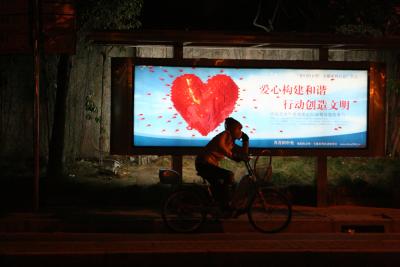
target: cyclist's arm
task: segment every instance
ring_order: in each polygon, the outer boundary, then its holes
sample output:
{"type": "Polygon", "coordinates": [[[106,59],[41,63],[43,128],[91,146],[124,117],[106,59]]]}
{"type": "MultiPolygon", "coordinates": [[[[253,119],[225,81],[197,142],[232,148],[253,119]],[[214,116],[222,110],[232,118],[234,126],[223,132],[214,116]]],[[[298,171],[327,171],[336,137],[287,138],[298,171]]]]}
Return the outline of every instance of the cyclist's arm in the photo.
{"type": "Polygon", "coordinates": [[[230,138],[229,134],[227,132],[220,136],[220,137],[218,141],[218,146],[220,150],[226,157],[231,158],[233,157],[233,154],[230,148],[229,146],[228,148],[228,138],[230,138]]]}
{"type": "Polygon", "coordinates": [[[249,138],[247,134],[243,132],[242,135],[242,145],[243,153],[247,154],[248,156],[249,150],[249,138]]]}
{"type": "Polygon", "coordinates": [[[234,144],[233,151],[232,149],[233,153],[232,159],[239,162],[240,161],[248,157],[249,140],[247,135],[243,134],[245,135],[245,138],[242,139],[242,146],[241,146],[234,144]]]}

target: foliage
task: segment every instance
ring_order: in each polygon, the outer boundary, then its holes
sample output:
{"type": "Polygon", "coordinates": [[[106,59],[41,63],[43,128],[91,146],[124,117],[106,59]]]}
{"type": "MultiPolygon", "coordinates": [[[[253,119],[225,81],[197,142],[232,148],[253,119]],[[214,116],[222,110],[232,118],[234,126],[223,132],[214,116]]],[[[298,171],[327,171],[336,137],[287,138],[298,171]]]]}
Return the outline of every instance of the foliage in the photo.
{"type": "Polygon", "coordinates": [[[366,25],[362,24],[361,25],[351,24],[344,24],[346,25],[341,25],[336,28],[336,32],[346,35],[350,35],[357,36],[357,35],[364,36],[373,36],[375,37],[382,36],[382,32],[378,29],[370,25],[366,25]]]}
{"type": "Polygon", "coordinates": [[[86,113],[85,118],[88,120],[90,120],[94,118],[95,122],[98,123],[100,122],[100,117],[98,113],[98,108],[96,104],[93,99],[94,94],[90,94],[86,96],[85,103],[85,111],[86,113]]]}
{"type": "Polygon", "coordinates": [[[331,12],[337,16],[337,19],[335,23],[337,32],[349,35],[370,35],[374,36],[389,35],[396,35],[400,33],[400,5],[398,2],[389,0],[330,0],[329,4],[331,12]]]}
{"type": "Polygon", "coordinates": [[[272,179],[275,184],[284,186],[289,185],[298,184],[313,185],[315,180],[315,176],[314,172],[315,166],[315,158],[301,157],[273,157],[273,174],[272,179]]]}
{"type": "Polygon", "coordinates": [[[78,15],[78,22],[80,26],[89,30],[107,30],[111,29],[116,30],[124,30],[137,28],[141,26],[139,18],[143,4],[143,0],[112,0],[114,1],[106,0],[86,0],[84,1],[78,1],[77,5],[78,15]]]}
{"type": "Polygon", "coordinates": [[[361,182],[377,188],[389,190],[393,187],[395,187],[398,182],[398,176],[400,173],[400,162],[399,158],[343,158],[340,157],[336,158],[330,158],[328,162],[328,173],[329,181],[333,186],[359,185],[361,182]]]}
{"type": "MultiPolygon", "coordinates": [[[[77,1],[78,23],[81,29],[80,33],[84,36],[87,31],[94,30],[125,30],[137,28],[141,26],[139,19],[143,3],[143,0],[86,0],[84,1],[77,1]]],[[[102,102],[99,109],[93,99],[94,96],[93,93],[87,95],[85,101],[85,116],[87,120],[93,120],[100,125],[100,132],[104,133],[105,129],[102,123],[102,102]]],[[[105,47],[101,53],[103,57],[103,65],[102,90],[103,90],[105,59],[112,48],[105,47]]]]}
{"type": "Polygon", "coordinates": [[[301,32],[334,32],[347,35],[365,36],[400,35],[400,5],[399,1],[387,0],[322,0],[318,1],[308,0],[299,0],[295,1],[287,0],[272,0],[268,1],[260,1],[258,12],[263,12],[259,20],[258,15],[254,20],[253,25],[262,28],[267,31],[288,32],[294,31],[301,32]]]}

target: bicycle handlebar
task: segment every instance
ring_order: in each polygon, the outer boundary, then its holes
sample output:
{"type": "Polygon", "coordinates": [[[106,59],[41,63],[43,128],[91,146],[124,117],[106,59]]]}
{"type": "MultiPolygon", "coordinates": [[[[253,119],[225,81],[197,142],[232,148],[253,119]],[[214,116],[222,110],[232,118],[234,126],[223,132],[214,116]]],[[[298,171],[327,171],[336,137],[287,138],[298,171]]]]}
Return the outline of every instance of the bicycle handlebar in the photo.
{"type": "Polygon", "coordinates": [[[250,159],[246,160],[242,160],[244,161],[249,175],[252,176],[255,174],[253,169],[250,164],[250,159]]]}
{"type": "Polygon", "coordinates": [[[241,160],[244,161],[249,175],[256,176],[256,169],[258,161],[261,156],[269,156],[268,165],[270,168],[272,161],[272,154],[270,150],[265,150],[267,149],[263,150],[259,153],[257,153],[254,163],[253,167],[251,166],[250,161],[252,158],[252,156],[250,155],[245,159],[241,160]]]}

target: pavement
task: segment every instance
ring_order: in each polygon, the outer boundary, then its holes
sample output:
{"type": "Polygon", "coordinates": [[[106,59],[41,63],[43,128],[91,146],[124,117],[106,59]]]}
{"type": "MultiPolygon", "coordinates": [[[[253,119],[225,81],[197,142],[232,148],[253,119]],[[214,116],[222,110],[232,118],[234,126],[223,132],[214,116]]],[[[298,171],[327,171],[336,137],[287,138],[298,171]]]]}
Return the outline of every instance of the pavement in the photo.
{"type": "Polygon", "coordinates": [[[322,208],[303,206],[293,206],[293,220],[287,229],[277,234],[262,234],[253,230],[245,215],[235,219],[229,219],[206,223],[201,232],[190,234],[178,234],[169,232],[164,226],[158,210],[152,209],[122,207],[104,208],[65,207],[47,208],[35,213],[23,212],[10,212],[0,214],[0,266],[192,266],[364,266],[399,266],[400,258],[400,209],[380,208],[353,206],[333,206],[322,208]]]}
{"type": "MultiPolygon", "coordinates": [[[[67,232],[98,233],[168,233],[162,221],[159,210],[148,208],[114,207],[102,208],[72,207],[54,207],[52,208],[45,208],[38,212],[16,212],[0,213],[0,232],[67,232]]],[[[284,233],[342,233],[346,232],[365,233],[400,233],[400,209],[368,207],[344,205],[321,208],[306,206],[293,206],[292,221],[284,233]]],[[[238,218],[207,222],[200,231],[204,233],[230,233],[251,232],[255,231],[249,223],[246,214],[238,218]]]]}
{"type": "Polygon", "coordinates": [[[0,234],[0,266],[7,266],[333,266],[390,266],[397,267],[400,260],[400,234],[368,234],[364,235],[348,234],[282,234],[265,235],[257,233],[217,234],[193,234],[189,235],[165,234],[116,234],[104,233],[100,234],[64,233],[22,233],[18,234],[0,234]]]}

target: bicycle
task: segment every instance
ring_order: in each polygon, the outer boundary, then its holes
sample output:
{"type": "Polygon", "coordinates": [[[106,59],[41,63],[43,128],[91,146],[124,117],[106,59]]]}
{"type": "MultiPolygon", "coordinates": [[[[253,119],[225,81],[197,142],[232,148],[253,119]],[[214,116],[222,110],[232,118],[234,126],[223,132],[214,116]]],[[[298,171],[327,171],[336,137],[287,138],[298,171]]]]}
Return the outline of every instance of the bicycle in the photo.
{"type": "MultiPolygon", "coordinates": [[[[238,218],[241,214],[247,213],[248,220],[255,229],[264,233],[276,233],[281,231],[287,227],[291,221],[292,211],[291,204],[285,195],[272,185],[271,181],[272,171],[272,158],[271,154],[267,149],[256,156],[253,167],[251,165],[249,160],[244,161],[248,173],[242,177],[237,188],[232,197],[232,202],[235,208],[233,217],[238,218]]],[[[174,232],[187,233],[194,232],[200,229],[208,215],[217,220],[221,217],[221,211],[218,204],[215,200],[209,183],[203,179],[203,184],[189,183],[182,183],[182,178],[180,174],[172,170],[166,169],[160,169],[159,174],[160,182],[166,184],[175,184],[176,188],[167,197],[163,203],[161,213],[163,221],[168,228],[174,232]]]]}

